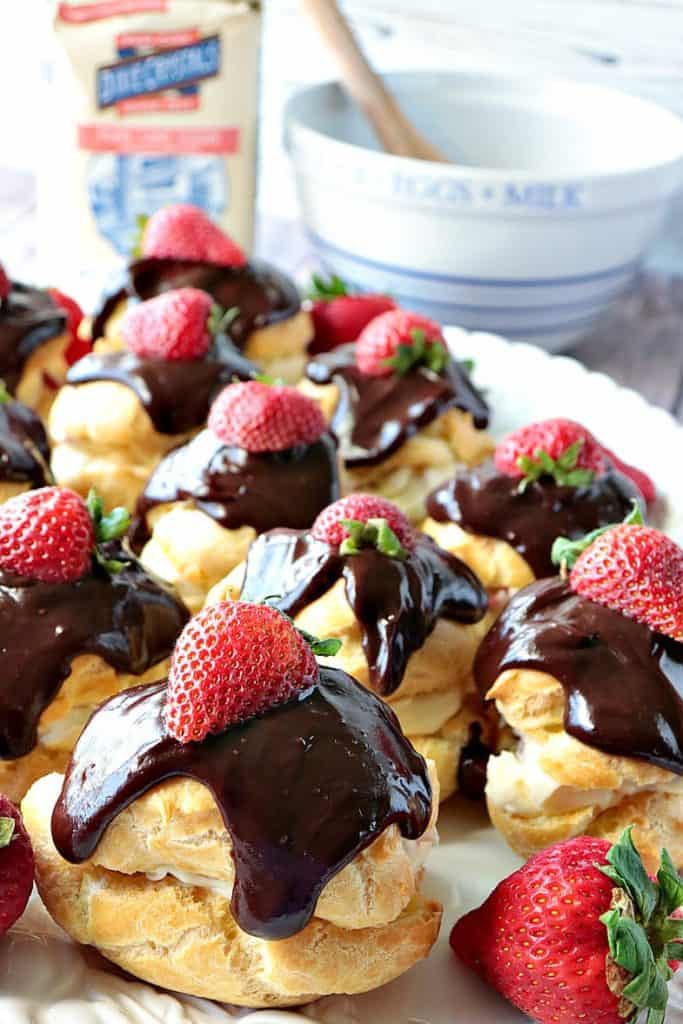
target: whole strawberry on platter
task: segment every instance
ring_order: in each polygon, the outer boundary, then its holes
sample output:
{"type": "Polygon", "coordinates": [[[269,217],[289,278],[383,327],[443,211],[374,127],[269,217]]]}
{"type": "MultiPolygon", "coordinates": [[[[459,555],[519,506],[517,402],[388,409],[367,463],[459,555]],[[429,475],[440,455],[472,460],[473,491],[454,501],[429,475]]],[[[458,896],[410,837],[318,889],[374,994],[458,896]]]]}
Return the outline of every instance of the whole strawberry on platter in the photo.
{"type": "Polygon", "coordinates": [[[91,333],[94,343],[104,338],[111,344],[119,343],[122,318],[134,305],[173,290],[190,287],[206,292],[220,309],[230,313],[223,323],[223,332],[233,346],[272,375],[294,381],[299,377],[305,364],[306,350],[314,332],[310,313],[303,310],[297,288],[288,276],[267,263],[248,260],[244,251],[197,206],[181,203],[164,206],[142,222],[137,255],[124,270],[118,283],[104,298],[92,321],[91,333]]]}
{"type": "Polygon", "coordinates": [[[413,522],[424,518],[426,497],[434,487],[452,475],[459,463],[476,464],[492,451],[492,443],[485,430],[489,421],[488,405],[471,381],[466,367],[451,357],[440,325],[428,318],[396,307],[374,317],[363,328],[353,345],[343,345],[311,359],[300,387],[319,401],[338,439],[350,489],[376,494],[397,503],[413,522]]]}
{"type": "Polygon", "coordinates": [[[377,316],[396,308],[395,302],[387,295],[352,290],[341,278],[334,274],[327,278],[314,273],[308,295],[310,312],[314,328],[314,335],[308,349],[310,355],[316,355],[357,341],[364,328],[377,316]]]}
{"type": "Polygon", "coordinates": [[[454,477],[434,490],[427,500],[428,517],[421,527],[443,546],[460,557],[475,569],[489,591],[513,591],[553,572],[552,545],[558,536],[576,540],[596,529],[624,519],[635,501],[644,514],[656,497],[654,485],[645,473],[625,463],[603,446],[585,426],[571,419],[556,418],[531,423],[513,431],[499,442],[491,458],[476,466],[459,468],[454,477]]]}
{"type": "Polygon", "coordinates": [[[475,681],[483,698],[493,702],[516,738],[514,746],[489,760],[486,793],[491,820],[515,850],[526,856],[557,840],[586,833],[613,841],[631,823],[649,870],[654,870],[658,850],[666,845],[676,865],[683,861],[683,550],[670,537],[643,523],[636,505],[625,523],[601,528],[579,540],[557,539],[552,555],[562,574],[532,583],[515,594],[483,642],[474,664],[475,681]]]}
{"type": "Polygon", "coordinates": [[[301,633],[287,617],[270,605],[227,601],[203,609],[183,630],[173,655],[168,682],[137,687],[103,704],[87,722],[64,777],[53,774],[37,782],[22,803],[34,844],[39,892],[49,912],[65,931],[137,977],[161,987],[238,1005],[257,1007],[297,1006],[329,994],[367,992],[399,976],[428,954],[438,934],[442,908],[419,891],[423,865],[434,842],[438,789],[433,767],[416,754],[389,708],[343,671],[318,664],[317,656],[333,653],[338,643],[301,633]]]}
{"type": "Polygon", "coordinates": [[[10,394],[42,416],[46,417],[57,390],[64,382],[69,366],[88,351],[90,344],[79,336],[83,313],[76,301],[56,288],[42,288],[11,280],[4,267],[0,263],[0,376],[10,394]]]}
{"type": "Polygon", "coordinates": [[[187,618],[187,611],[171,591],[147,574],[120,542],[130,519],[121,507],[106,515],[101,500],[93,493],[87,503],[72,490],[50,486],[20,494],[0,506],[0,643],[3,653],[3,670],[0,682],[0,791],[19,800],[37,777],[66,764],[74,742],[93,708],[102,700],[128,686],[162,676],[174,642],[187,618]]]}
{"type": "Polygon", "coordinates": [[[683,953],[683,921],[673,917],[683,905],[683,880],[664,849],[656,878],[649,877],[628,828],[614,844],[596,837],[580,837],[550,846],[530,859],[526,865],[500,883],[483,905],[457,921],[449,940],[457,957],[538,1024],[617,1024],[642,1018],[645,1024],[663,1024],[668,1001],[668,984],[683,953]]]}
{"type": "Polygon", "coordinates": [[[260,534],[248,550],[245,562],[232,570],[209,594],[208,604],[228,598],[250,601],[270,600],[304,631],[337,639],[342,645],[326,662],[345,671],[383,698],[396,713],[406,735],[421,754],[435,762],[439,778],[441,798],[445,800],[458,790],[474,800],[482,800],[487,758],[496,744],[496,716],[488,714],[474,688],[471,667],[478,646],[492,620],[483,589],[472,570],[415,529],[397,505],[376,495],[355,492],[323,508],[308,529],[274,528],[260,534]]]}
{"type": "Polygon", "coordinates": [[[132,511],[146,480],[166,453],[192,437],[204,426],[213,398],[233,379],[249,379],[258,375],[258,368],[243,357],[225,336],[224,327],[231,315],[218,309],[208,292],[185,285],[131,306],[120,323],[116,342],[104,339],[96,343],[94,351],[72,367],[51,411],[48,427],[54,444],[53,469],[57,480],[84,495],[95,486],[109,504],[120,504],[132,511]]]}
{"type": "Polygon", "coordinates": [[[318,514],[340,495],[340,476],[335,440],[330,433],[318,404],[295,388],[251,381],[230,384],[220,392],[210,408],[207,428],[183,446],[168,453],[151,476],[138,501],[130,536],[132,545],[147,568],[172,584],[192,611],[200,610],[210,589],[245,558],[250,544],[256,536],[276,527],[302,529],[310,527],[318,514]]]}

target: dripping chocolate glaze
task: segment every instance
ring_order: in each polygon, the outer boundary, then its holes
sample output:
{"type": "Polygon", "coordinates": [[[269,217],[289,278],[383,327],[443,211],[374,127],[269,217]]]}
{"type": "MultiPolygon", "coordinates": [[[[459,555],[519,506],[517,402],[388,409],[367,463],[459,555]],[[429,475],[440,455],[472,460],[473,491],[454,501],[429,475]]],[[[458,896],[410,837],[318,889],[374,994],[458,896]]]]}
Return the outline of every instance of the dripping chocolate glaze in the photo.
{"type": "Polygon", "coordinates": [[[50,458],[50,448],[46,433],[41,420],[33,410],[18,401],[0,402],[0,481],[29,484],[32,489],[52,484],[53,480],[49,466],[50,458]]]}
{"type": "Polygon", "coordinates": [[[460,560],[439,548],[429,537],[419,535],[413,552],[404,560],[390,558],[369,547],[349,557],[340,555],[339,548],[317,540],[308,533],[277,529],[258,537],[250,548],[241,596],[242,600],[258,602],[277,594],[274,605],[293,617],[343,578],[347,599],[360,625],[373,688],[382,695],[390,695],[400,686],[410,656],[423,645],[440,617],[464,623],[475,623],[483,617],[487,606],[486,595],[477,578],[460,560]]]}
{"type": "Polygon", "coordinates": [[[128,559],[122,571],[111,576],[98,568],[74,583],[43,583],[0,572],[0,647],[3,657],[0,678],[0,758],[13,759],[28,753],[36,743],[38,720],[70,672],[72,660],[80,654],[97,654],[117,671],[139,675],[171,653],[175,641],[188,617],[187,611],[167,588],[155,581],[113,541],[102,547],[108,558],[128,559]]]}
{"type": "Polygon", "coordinates": [[[205,359],[169,361],[143,358],[126,350],[102,353],[94,352],[86,356],[71,367],[67,375],[67,384],[76,385],[97,381],[114,381],[132,389],[159,433],[174,435],[195,429],[205,422],[213,399],[221,389],[235,379],[251,379],[259,373],[258,366],[245,359],[225,338],[218,338],[205,359]]]}
{"type": "Polygon", "coordinates": [[[458,792],[469,800],[482,801],[485,795],[488,762],[492,754],[492,750],[484,742],[482,738],[482,727],[477,721],[470,726],[468,741],[461,751],[457,774],[458,792]]]}
{"type": "Polygon", "coordinates": [[[259,534],[277,526],[303,528],[311,525],[320,511],[340,497],[335,442],[328,433],[311,445],[302,445],[280,452],[251,454],[240,448],[225,445],[208,428],[187,444],[168,454],[152,475],[138,503],[130,535],[132,547],[139,551],[150,536],[147,514],[160,504],[191,500],[196,507],[229,530],[251,525],[259,534]]]}
{"type": "Polygon", "coordinates": [[[476,467],[458,471],[453,479],[436,489],[427,500],[427,512],[435,521],[456,523],[466,530],[506,541],[524,557],[537,577],[544,577],[555,573],[550,557],[553,541],[559,536],[577,539],[597,528],[623,520],[636,499],[645,513],[645,504],[641,494],[630,480],[615,470],[610,470],[586,486],[577,487],[561,486],[548,477],[529,484],[523,492],[519,492],[519,480],[500,473],[491,459],[476,467]]]}
{"type": "Polygon", "coordinates": [[[288,277],[269,265],[255,261],[240,267],[225,267],[201,262],[170,259],[145,258],[134,261],[125,271],[121,285],[106,298],[93,320],[92,337],[96,340],[104,335],[108,319],[120,303],[126,299],[146,300],[169,290],[184,287],[194,287],[208,292],[223,309],[237,309],[238,313],[228,326],[227,333],[232,342],[239,348],[243,347],[253,331],[293,316],[300,310],[300,298],[296,287],[288,277]]]}
{"type": "Polygon", "coordinates": [[[536,582],[516,593],[480,647],[475,663],[475,680],[483,696],[506,669],[523,668],[546,672],[558,679],[566,694],[565,730],[585,744],[611,754],[637,758],[683,776],[683,645],[613,611],[572,592],[567,582],[554,578],[536,582]]]}
{"type": "Polygon", "coordinates": [[[66,314],[56,305],[47,291],[15,282],[11,286],[10,294],[0,303],[0,375],[10,392],[16,392],[25,364],[34,351],[44,343],[64,333],[67,326],[66,314]]]}
{"type": "Polygon", "coordinates": [[[361,373],[356,366],[354,346],[343,346],[333,352],[318,356],[308,364],[307,373],[310,380],[319,385],[336,384],[340,392],[339,402],[332,421],[332,428],[339,440],[341,456],[349,468],[380,463],[389,457],[408,439],[450,408],[458,408],[472,415],[475,425],[482,430],[489,424],[489,409],[461,366],[451,360],[440,375],[420,366],[403,376],[395,374],[388,377],[373,377],[361,373]]]}
{"type": "Polygon", "coordinates": [[[429,824],[432,795],[425,764],[403,735],[394,713],[344,672],[321,667],[319,683],[305,695],[200,743],[181,744],[168,734],[163,719],[166,684],[139,687],[114,697],[94,714],[77,743],[51,823],[56,848],[68,861],[79,862],[91,856],[109,823],[132,802],[159,783],[172,777],[189,777],[209,787],[232,840],[235,880],[231,904],[234,918],[244,931],[268,940],[284,939],[303,929],[313,915],[318,897],[326,883],[394,822],[406,839],[419,839],[429,824]]]}

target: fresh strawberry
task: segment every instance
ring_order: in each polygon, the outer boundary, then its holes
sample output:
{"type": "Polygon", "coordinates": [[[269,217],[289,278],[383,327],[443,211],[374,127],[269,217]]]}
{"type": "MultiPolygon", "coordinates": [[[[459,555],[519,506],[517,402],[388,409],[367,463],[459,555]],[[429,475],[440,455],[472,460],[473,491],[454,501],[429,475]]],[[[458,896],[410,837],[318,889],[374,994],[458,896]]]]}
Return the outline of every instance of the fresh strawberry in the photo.
{"type": "Polygon", "coordinates": [[[339,346],[355,342],[368,323],[381,314],[396,308],[393,300],[385,295],[373,293],[351,293],[345,283],[334,274],[327,281],[318,275],[314,275],[312,288],[309,293],[311,304],[310,310],[315,332],[313,340],[309,346],[309,353],[314,354],[329,351],[339,346]]]}
{"type": "Polygon", "coordinates": [[[67,326],[70,336],[70,342],[65,352],[65,358],[68,365],[72,365],[89,352],[91,347],[89,341],[79,337],[79,329],[84,316],[82,309],[74,299],[54,287],[46,289],[56,305],[66,313],[67,319],[67,326]]]}
{"type": "Polygon", "coordinates": [[[11,288],[11,283],[2,264],[0,264],[0,301],[5,300],[9,295],[11,288]]]}
{"type": "Polygon", "coordinates": [[[584,541],[584,549],[578,553],[569,578],[571,588],[578,594],[623,614],[679,641],[683,641],[683,550],[669,537],[654,528],[626,522],[590,535],[584,541]]]}
{"type": "Polygon", "coordinates": [[[364,547],[371,546],[392,557],[405,557],[406,552],[413,551],[415,544],[415,531],[403,512],[390,501],[376,496],[358,493],[350,495],[335,502],[322,511],[315,520],[311,532],[314,537],[333,546],[339,546],[342,554],[355,554],[364,547]]]}
{"type": "Polygon", "coordinates": [[[128,348],[142,358],[158,359],[171,361],[201,359],[209,350],[212,340],[209,323],[213,308],[213,300],[206,292],[193,288],[187,287],[169,291],[133,306],[125,315],[121,328],[122,337],[128,348]]]}
{"type": "Polygon", "coordinates": [[[650,477],[643,471],[623,461],[609,449],[603,445],[602,450],[607,459],[611,462],[615,469],[631,480],[639,490],[648,505],[655,501],[657,494],[654,483],[650,477]]]}
{"type": "Polygon", "coordinates": [[[68,488],[45,487],[17,495],[0,506],[0,569],[39,581],[57,583],[75,581],[88,571],[95,542],[94,526],[85,503],[80,496],[68,488]]]}
{"type": "Polygon", "coordinates": [[[359,335],[356,347],[356,364],[363,374],[380,377],[389,376],[393,373],[406,374],[412,367],[423,365],[438,373],[445,367],[448,357],[446,344],[440,325],[427,317],[400,309],[394,309],[380,315],[370,322],[359,335]]]}
{"type": "Polygon", "coordinates": [[[5,934],[22,915],[31,894],[34,880],[34,857],[30,839],[25,828],[19,811],[5,795],[0,794],[0,935],[5,934]]]}
{"type": "Polygon", "coordinates": [[[641,1010],[648,1010],[647,1024],[662,1024],[667,1000],[667,982],[673,973],[667,963],[676,960],[683,937],[683,924],[670,919],[683,902],[683,882],[664,850],[656,882],[649,879],[628,829],[614,847],[603,839],[582,837],[555,845],[534,856],[526,865],[499,884],[484,905],[457,921],[449,941],[457,956],[519,1009],[540,1024],[623,1024],[638,1017],[641,1010]]]}
{"type": "Polygon", "coordinates": [[[588,430],[580,424],[569,419],[557,418],[533,423],[518,429],[505,437],[496,448],[494,458],[497,469],[505,475],[530,481],[546,476],[554,478],[557,483],[576,486],[589,483],[595,476],[606,472],[607,464],[602,447],[588,430]]]}
{"type": "Polygon", "coordinates": [[[326,426],[320,407],[310,398],[293,387],[268,385],[259,381],[248,381],[228,385],[213,402],[208,419],[208,427],[225,444],[234,445],[252,453],[281,451],[300,445],[312,444],[320,438],[326,426]]]}
{"type": "Polygon", "coordinates": [[[501,473],[528,482],[547,476],[551,477],[559,484],[579,486],[590,483],[593,478],[606,472],[612,466],[635,483],[648,505],[656,498],[654,483],[644,472],[623,462],[611,451],[599,442],[589,430],[578,422],[563,418],[555,418],[529,424],[510,433],[497,446],[494,457],[496,466],[501,473]]]}
{"type": "Polygon", "coordinates": [[[13,497],[0,506],[0,569],[29,579],[52,583],[74,582],[86,574],[91,567],[93,558],[107,571],[114,573],[121,567],[121,563],[107,559],[96,546],[100,543],[120,538],[128,528],[131,519],[125,509],[117,508],[105,516],[101,499],[92,490],[86,503],[77,493],[65,487],[52,486],[36,489],[13,497]]]}
{"type": "Polygon", "coordinates": [[[144,224],[141,245],[141,256],[146,257],[195,261],[225,266],[241,267],[246,263],[246,257],[242,249],[199,208],[189,204],[175,204],[164,207],[150,216],[144,224]]]}
{"type": "Polygon", "coordinates": [[[200,741],[290,700],[317,682],[318,666],[312,649],[290,620],[271,606],[227,601],[205,608],[186,625],[177,642],[170,669],[165,716],[169,732],[181,742],[200,741]]]}

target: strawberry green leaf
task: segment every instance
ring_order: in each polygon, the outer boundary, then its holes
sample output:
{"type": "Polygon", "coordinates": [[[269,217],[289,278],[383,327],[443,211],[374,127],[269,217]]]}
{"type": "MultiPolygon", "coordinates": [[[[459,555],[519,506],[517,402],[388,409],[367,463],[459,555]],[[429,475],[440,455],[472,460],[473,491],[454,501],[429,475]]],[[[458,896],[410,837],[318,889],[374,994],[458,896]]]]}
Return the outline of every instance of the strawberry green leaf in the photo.
{"type": "Polygon", "coordinates": [[[118,539],[126,533],[130,525],[130,515],[124,507],[116,507],[110,513],[105,514],[103,501],[94,488],[91,489],[86,500],[86,505],[94,526],[97,543],[103,543],[107,541],[118,539]]]}
{"type": "Polygon", "coordinates": [[[311,279],[311,283],[305,296],[313,300],[324,301],[329,301],[339,297],[346,296],[350,294],[348,287],[341,277],[333,274],[328,278],[314,272],[311,279]]]}
{"type": "Polygon", "coordinates": [[[468,376],[471,376],[475,370],[476,366],[476,361],[472,358],[464,358],[459,361],[460,366],[468,376]]]}
{"type": "Polygon", "coordinates": [[[606,926],[610,957],[626,973],[628,980],[619,994],[635,1008],[630,1021],[642,1010],[647,1010],[647,1024],[662,1024],[668,1000],[667,983],[673,975],[668,961],[678,959],[683,949],[683,922],[670,917],[683,903],[683,883],[666,851],[662,851],[660,869],[655,883],[650,879],[632,839],[632,827],[626,830],[607,855],[608,864],[598,867],[615,884],[611,909],[599,919],[606,926]]]}
{"type": "Polygon", "coordinates": [[[15,829],[15,822],[13,818],[12,817],[0,817],[0,848],[4,848],[9,845],[13,837],[15,829]]]}
{"type": "Polygon", "coordinates": [[[149,215],[141,214],[136,217],[136,228],[133,240],[133,245],[131,249],[131,256],[135,258],[140,258],[142,255],[142,248],[145,228],[149,219],[149,215]]]}
{"type": "Polygon", "coordinates": [[[0,404],[7,404],[12,400],[12,396],[8,390],[4,380],[0,379],[0,404]]]}
{"type": "Polygon", "coordinates": [[[356,555],[364,548],[374,548],[380,553],[392,558],[403,560],[407,557],[407,552],[402,546],[397,536],[391,528],[385,518],[369,519],[366,523],[355,520],[342,520],[342,524],[348,532],[348,536],[340,546],[340,554],[345,555],[356,555]]]}
{"type": "Polygon", "coordinates": [[[207,325],[208,330],[212,337],[224,334],[232,323],[240,314],[239,307],[235,306],[225,309],[216,303],[212,306],[207,325]]]}
{"type": "Polygon", "coordinates": [[[446,366],[449,360],[449,355],[443,344],[437,341],[428,340],[423,330],[416,328],[411,331],[411,343],[399,345],[394,355],[384,361],[384,365],[389,366],[398,376],[403,376],[416,367],[423,366],[435,373],[440,374],[446,366]]]}
{"type": "Polygon", "coordinates": [[[337,638],[329,638],[321,639],[298,626],[291,617],[276,606],[281,599],[283,595],[267,595],[260,603],[273,607],[286,619],[291,623],[300,635],[309,645],[313,653],[317,657],[334,657],[342,647],[342,641],[337,638]]]}
{"type": "Polygon", "coordinates": [[[573,540],[563,537],[556,538],[551,549],[551,559],[553,564],[565,572],[572,569],[581,554],[599,537],[617,525],[643,525],[644,521],[639,503],[633,498],[632,508],[621,524],[615,523],[597,529],[577,540],[573,540]]]}
{"type": "Polygon", "coordinates": [[[569,486],[586,486],[592,482],[595,474],[592,470],[577,467],[577,461],[584,441],[580,439],[565,450],[558,458],[554,459],[544,449],[535,449],[533,457],[524,454],[518,458],[517,465],[524,475],[519,486],[519,492],[523,493],[529,485],[544,477],[551,477],[558,485],[569,486]]]}

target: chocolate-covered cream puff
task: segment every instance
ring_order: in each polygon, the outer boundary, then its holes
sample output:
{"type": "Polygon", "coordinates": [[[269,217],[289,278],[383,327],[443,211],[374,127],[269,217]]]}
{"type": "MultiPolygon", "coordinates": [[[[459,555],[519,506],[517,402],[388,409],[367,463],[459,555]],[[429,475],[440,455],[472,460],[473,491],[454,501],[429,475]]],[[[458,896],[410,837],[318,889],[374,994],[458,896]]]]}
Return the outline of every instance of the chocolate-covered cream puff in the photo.
{"type": "Polygon", "coordinates": [[[37,413],[28,406],[12,398],[0,380],[0,503],[28,490],[50,485],[53,481],[50,465],[50,446],[45,429],[37,413]]]}
{"type": "Polygon", "coordinates": [[[0,377],[11,394],[36,411],[42,418],[46,416],[58,389],[64,382],[69,365],[88,346],[78,342],[77,333],[82,313],[73,301],[54,289],[46,289],[9,280],[0,264],[0,377]]]}
{"type": "Polygon", "coordinates": [[[303,371],[308,345],[313,336],[313,324],[309,313],[303,310],[297,287],[284,273],[260,261],[247,261],[241,249],[207,218],[201,210],[185,203],[163,208],[152,216],[145,226],[140,246],[141,256],[126,267],[121,285],[105,298],[91,325],[92,339],[118,339],[122,320],[131,305],[179,288],[191,287],[206,291],[221,309],[229,313],[225,327],[227,338],[246,358],[258,364],[272,376],[296,382],[303,371]]]}
{"type": "MultiPolygon", "coordinates": [[[[648,864],[655,865],[660,847],[665,846],[678,866],[683,862],[683,551],[657,530],[639,525],[623,525],[607,530],[586,545],[567,579],[556,577],[537,581],[516,593],[484,641],[475,660],[475,677],[481,696],[494,702],[516,738],[515,748],[490,759],[486,795],[491,818],[513,848],[526,856],[552,843],[584,833],[615,839],[631,823],[648,864]]],[[[569,568],[584,545],[567,541],[558,554],[569,568]]]]}
{"type": "Polygon", "coordinates": [[[14,497],[0,507],[0,643],[3,653],[3,670],[0,685],[0,790],[19,800],[34,780],[50,771],[63,770],[77,736],[94,707],[109,696],[142,681],[156,679],[164,674],[173,644],[188,616],[180,602],[124,551],[116,537],[127,525],[121,510],[103,518],[99,501],[91,499],[90,512],[80,497],[67,489],[47,487],[14,497]]]}
{"type": "Polygon", "coordinates": [[[393,979],[429,953],[438,933],[442,908],[419,893],[424,862],[435,837],[437,786],[430,768],[406,740],[392,711],[343,671],[318,666],[308,643],[279,612],[266,606],[227,602],[207,609],[190,622],[177,645],[168,682],[139,687],[111,699],[94,714],[76,745],[65,779],[52,775],[36,784],[23,802],[23,813],[34,844],[39,891],[51,915],[75,940],[93,945],[107,958],[147,982],[194,995],[252,1007],[295,1006],[329,994],[364,992],[393,979]]]}
{"type": "Polygon", "coordinates": [[[132,511],[145,483],[165,454],[195,435],[204,425],[213,399],[224,386],[236,377],[250,378],[257,370],[228,342],[212,312],[212,298],[198,289],[181,288],[132,307],[122,324],[119,340],[98,342],[93,353],[78,361],[68,372],[67,386],[61,389],[52,408],[48,426],[54,444],[52,468],[57,480],[85,495],[94,486],[109,504],[121,505],[132,511]]]}
{"type": "Polygon", "coordinates": [[[325,421],[317,404],[296,389],[253,381],[228,385],[213,404],[206,429],[187,444],[167,454],[153,474],[139,499],[130,539],[145,566],[173,584],[192,612],[201,609],[209,590],[246,557],[250,543],[261,533],[278,526],[300,529],[311,526],[317,515],[340,494],[335,440],[326,429],[325,421]]]}
{"type": "Polygon", "coordinates": [[[439,326],[429,319],[396,309],[378,316],[363,330],[355,346],[345,346],[311,360],[301,388],[319,401],[338,440],[351,489],[377,494],[395,502],[414,521],[424,518],[426,497],[435,486],[452,476],[458,464],[476,465],[491,452],[493,445],[485,430],[489,416],[486,404],[471,382],[464,367],[450,357],[439,326]]]}
{"type": "Polygon", "coordinates": [[[635,502],[645,511],[645,498],[638,485],[653,497],[652,485],[645,475],[624,464],[599,444],[586,428],[570,420],[555,419],[531,424],[508,435],[497,447],[493,457],[477,466],[460,468],[452,479],[434,490],[427,500],[428,518],[422,523],[423,530],[472,567],[489,591],[515,590],[555,571],[551,558],[552,543],[559,537],[576,539],[598,528],[623,520],[635,502]]]}
{"type": "Polygon", "coordinates": [[[485,594],[475,575],[459,560],[440,548],[427,536],[416,533],[397,507],[375,496],[352,495],[323,510],[310,531],[278,529],[261,535],[250,548],[245,566],[240,566],[210,593],[209,602],[229,598],[249,601],[269,599],[306,631],[339,639],[343,646],[327,663],[339,667],[379,694],[395,711],[403,729],[418,750],[436,763],[443,800],[460,787],[471,796],[482,796],[487,752],[494,740],[492,724],[473,686],[472,665],[476,649],[490,621],[485,594]]]}

